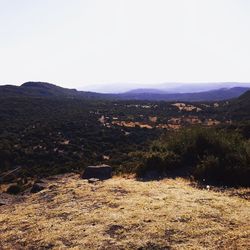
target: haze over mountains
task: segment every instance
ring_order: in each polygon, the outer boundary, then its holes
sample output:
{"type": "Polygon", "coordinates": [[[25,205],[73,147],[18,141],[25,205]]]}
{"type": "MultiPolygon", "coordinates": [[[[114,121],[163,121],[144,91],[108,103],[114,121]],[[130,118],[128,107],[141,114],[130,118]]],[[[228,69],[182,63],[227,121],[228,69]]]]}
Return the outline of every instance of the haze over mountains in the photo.
{"type": "Polygon", "coordinates": [[[135,89],[122,93],[100,93],[88,91],[79,91],[75,89],[62,88],[62,87],[52,84],[43,82],[26,82],[20,86],[8,85],[0,86],[0,97],[19,97],[23,96],[38,97],[60,97],[75,98],[98,99],[130,100],[136,100],[179,101],[214,101],[225,100],[239,97],[241,95],[250,89],[250,83],[223,83],[194,85],[188,84],[175,86],[175,88],[171,85],[159,88],[143,88],[135,89]]]}
{"type": "Polygon", "coordinates": [[[223,88],[244,87],[250,87],[250,83],[244,82],[202,82],[198,83],[198,82],[194,83],[190,82],[166,82],[164,83],[141,84],[137,83],[116,83],[100,85],[91,85],[84,87],[86,88],[78,87],[79,90],[95,92],[102,93],[121,93],[133,91],[140,92],[170,93],[174,93],[201,92],[206,91],[223,88]]]}

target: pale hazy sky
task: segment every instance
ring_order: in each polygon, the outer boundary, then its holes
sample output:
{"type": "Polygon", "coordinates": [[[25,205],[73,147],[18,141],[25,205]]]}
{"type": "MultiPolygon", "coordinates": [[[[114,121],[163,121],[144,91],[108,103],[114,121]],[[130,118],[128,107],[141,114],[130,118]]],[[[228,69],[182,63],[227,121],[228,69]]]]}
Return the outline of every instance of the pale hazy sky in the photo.
{"type": "Polygon", "coordinates": [[[55,83],[61,86],[87,88],[91,86],[100,88],[107,83],[113,83],[117,85],[123,83],[139,83],[144,84],[166,82],[204,82],[237,81],[250,82],[250,0],[244,0],[98,0],[0,0],[0,84],[20,84],[26,81],[45,81],[55,83]]]}

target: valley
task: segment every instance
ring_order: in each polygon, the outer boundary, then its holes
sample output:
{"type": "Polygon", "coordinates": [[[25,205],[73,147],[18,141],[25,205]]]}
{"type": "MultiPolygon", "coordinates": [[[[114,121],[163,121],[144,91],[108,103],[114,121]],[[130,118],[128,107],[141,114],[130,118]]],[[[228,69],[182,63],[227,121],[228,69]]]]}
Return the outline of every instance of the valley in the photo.
{"type": "Polygon", "coordinates": [[[249,225],[250,136],[249,109],[250,91],[237,98],[230,100],[206,102],[176,102],[137,100],[112,100],[59,97],[21,96],[5,96],[0,98],[0,222],[0,249],[136,249],[140,250],[167,249],[249,249],[250,230],[249,225]],[[87,167],[101,164],[111,165],[113,177],[103,181],[96,179],[83,180],[80,175],[87,167]]]}
{"type": "Polygon", "coordinates": [[[126,171],[125,165],[131,161],[130,152],[147,149],[151,142],[167,131],[177,130],[187,127],[200,125],[206,127],[221,125],[226,126],[232,123],[230,115],[221,115],[220,107],[226,107],[229,102],[195,103],[182,103],[138,101],[117,101],[73,99],[63,98],[39,98],[8,97],[1,98],[0,115],[1,121],[0,125],[1,173],[19,167],[24,176],[46,176],[74,170],[80,171],[89,164],[107,163],[112,165],[118,171],[126,171]]]}
{"type": "Polygon", "coordinates": [[[246,250],[250,249],[250,75],[249,67],[250,49],[250,1],[242,0],[200,1],[196,0],[160,1],[147,0],[127,1],[122,0],[96,1],[81,0],[17,1],[0,1],[0,173],[0,250],[246,250]]]}

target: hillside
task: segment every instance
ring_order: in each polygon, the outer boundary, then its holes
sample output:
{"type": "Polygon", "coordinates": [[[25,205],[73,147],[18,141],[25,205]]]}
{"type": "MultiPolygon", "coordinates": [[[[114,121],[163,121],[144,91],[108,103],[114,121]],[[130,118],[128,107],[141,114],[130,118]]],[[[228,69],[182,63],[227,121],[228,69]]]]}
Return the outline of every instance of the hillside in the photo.
{"type": "Polygon", "coordinates": [[[231,196],[230,193],[215,192],[211,190],[202,190],[192,187],[189,182],[182,179],[168,179],[160,181],[142,182],[133,179],[115,178],[102,182],[91,184],[75,175],[68,175],[43,180],[47,188],[39,193],[26,196],[11,204],[0,206],[0,249],[7,249],[149,249],[249,249],[250,228],[249,223],[250,217],[249,213],[250,207],[249,201],[235,196],[231,196]]]}
{"type": "Polygon", "coordinates": [[[250,91],[248,91],[244,93],[240,98],[241,100],[246,102],[250,103],[250,91]]]}
{"type": "Polygon", "coordinates": [[[230,102],[227,106],[221,108],[222,113],[226,114],[230,119],[241,121],[245,121],[250,120],[250,91],[247,91],[238,98],[231,101],[230,102]]]}
{"type": "Polygon", "coordinates": [[[250,88],[242,87],[224,88],[201,92],[189,93],[166,93],[162,91],[155,89],[139,89],[130,91],[125,93],[117,94],[105,94],[92,92],[82,91],[78,91],[75,89],[69,89],[60,87],[53,84],[41,82],[29,82],[22,84],[19,88],[18,86],[8,85],[0,86],[0,97],[47,97],[74,98],[95,99],[118,100],[140,100],[163,101],[196,101],[194,102],[203,101],[216,101],[225,100],[237,97],[246,92],[250,88]]]}
{"type": "Polygon", "coordinates": [[[47,97],[45,98],[52,97],[75,98],[96,99],[96,98],[101,99],[101,98],[107,96],[104,94],[100,94],[92,92],[76,91],[78,90],[74,89],[63,88],[50,83],[40,82],[27,82],[19,86],[8,85],[0,86],[0,97],[47,97]]]}
{"type": "MultiPolygon", "coordinates": [[[[47,176],[62,173],[82,170],[88,165],[104,163],[111,165],[118,172],[135,172],[138,166],[151,154],[150,150],[152,143],[163,134],[198,126],[209,128],[215,126],[221,126],[222,131],[224,126],[230,126],[229,137],[235,134],[235,129],[244,135],[242,140],[250,139],[249,126],[242,125],[233,127],[232,123],[239,121],[232,118],[230,111],[236,101],[216,103],[181,103],[136,101],[113,101],[93,100],[78,98],[53,98],[13,97],[11,98],[1,98],[0,113],[0,157],[1,161],[0,176],[7,171],[21,167],[20,172],[15,178],[22,176],[47,176]],[[142,151],[142,157],[137,158],[133,153],[142,151]]],[[[244,123],[249,115],[249,109],[242,109],[235,113],[244,123]]],[[[215,140],[216,148],[221,144],[217,133],[211,135],[215,140]]],[[[219,155],[223,160],[222,151],[228,156],[223,145],[219,155]]],[[[245,152],[239,153],[237,148],[236,156],[246,156],[245,152]]],[[[243,157],[238,157],[237,161],[242,163],[243,157]]],[[[195,135],[191,140],[197,141],[195,135]]],[[[180,156],[182,149],[176,153],[180,156]]],[[[201,155],[200,149],[198,145],[197,149],[201,155]]],[[[194,136],[196,130],[192,129],[194,136]]],[[[201,132],[207,135],[209,132],[201,132]]],[[[182,165],[186,165],[184,159],[182,165]]],[[[244,172],[241,176],[247,176],[244,172]]],[[[177,143],[178,146],[184,143],[177,143]]]]}

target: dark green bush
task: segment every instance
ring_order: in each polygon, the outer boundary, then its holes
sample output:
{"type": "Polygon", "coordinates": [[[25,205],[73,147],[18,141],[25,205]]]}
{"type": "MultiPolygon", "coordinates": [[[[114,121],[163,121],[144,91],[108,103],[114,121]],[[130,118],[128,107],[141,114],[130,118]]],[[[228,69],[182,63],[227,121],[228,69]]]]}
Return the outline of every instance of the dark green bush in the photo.
{"type": "Polygon", "coordinates": [[[170,151],[166,151],[168,152],[153,152],[145,153],[142,158],[142,163],[136,170],[136,172],[137,176],[142,177],[148,172],[151,171],[155,171],[160,175],[162,176],[180,166],[180,160],[179,156],[174,153],[170,151]]]}
{"type": "Polygon", "coordinates": [[[189,174],[193,175],[198,180],[202,180],[210,183],[222,185],[249,186],[250,184],[250,147],[248,142],[242,138],[240,134],[231,131],[230,133],[212,128],[194,128],[194,127],[175,132],[169,133],[165,135],[160,139],[154,142],[151,148],[150,152],[146,152],[140,168],[136,171],[138,176],[143,176],[144,172],[155,170],[162,174],[181,167],[182,170],[189,169],[189,174]]]}

